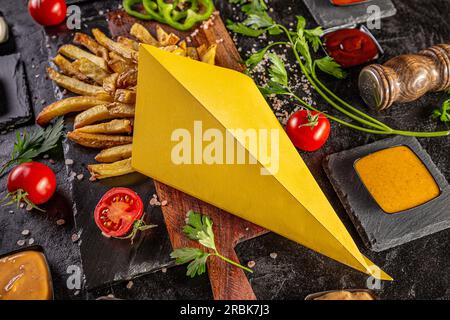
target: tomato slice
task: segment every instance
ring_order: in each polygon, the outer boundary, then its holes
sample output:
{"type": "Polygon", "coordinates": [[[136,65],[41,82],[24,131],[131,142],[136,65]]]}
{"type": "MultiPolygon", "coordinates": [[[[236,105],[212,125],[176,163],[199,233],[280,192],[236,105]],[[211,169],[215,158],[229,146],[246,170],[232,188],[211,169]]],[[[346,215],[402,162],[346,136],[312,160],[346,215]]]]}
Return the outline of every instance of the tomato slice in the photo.
{"type": "Polygon", "coordinates": [[[144,212],[143,200],[133,190],[126,188],[113,188],[106,193],[101,199],[97,205],[94,212],[94,218],[97,225],[104,234],[113,237],[120,237],[126,235],[132,227],[135,221],[140,219],[144,212]]]}

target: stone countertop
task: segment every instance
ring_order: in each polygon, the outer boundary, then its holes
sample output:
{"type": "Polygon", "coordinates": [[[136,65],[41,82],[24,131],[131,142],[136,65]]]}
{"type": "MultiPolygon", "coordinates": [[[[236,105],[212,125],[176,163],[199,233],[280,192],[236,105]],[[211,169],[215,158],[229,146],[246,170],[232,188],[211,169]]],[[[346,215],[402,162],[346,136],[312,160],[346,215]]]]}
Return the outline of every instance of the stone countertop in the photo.
{"type": "MultiPolygon", "coordinates": [[[[68,178],[70,171],[57,153],[49,156],[57,161],[42,160],[56,170],[58,182],[58,196],[52,201],[61,201],[59,208],[66,208],[45,215],[27,212],[21,209],[0,208],[0,254],[19,248],[17,240],[34,238],[34,243],[43,246],[49,259],[57,299],[92,299],[99,296],[111,294],[124,299],[211,299],[212,295],[207,275],[193,279],[185,277],[185,266],[177,267],[134,279],[131,283],[123,282],[90,292],[78,287],[77,274],[81,266],[78,244],[71,239],[75,231],[72,216],[71,192],[68,178]],[[25,237],[20,234],[25,229],[31,230],[31,235],[25,237]],[[60,226],[55,223],[59,219],[64,219],[66,223],[60,226]]],[[[377,294],[383,299],[450,299],[450,229],[381,253],[376,253],[366,250],[326,177],[321,166],[321,161],[325,155],[371,142],[380,138],[345,129],[333,123],[333,135],[322,150],[314,153],[302,155],[363,253],[394,277],[395,281],[383,283],[377,294]]],[[[258,299],[304,299],[308,294],[321,291],[345,288],[365,288],[367,280],[366,276],[277,235],[270,234],[241,244],[236,249],[241,262],[255,261],[254,274],[250,275],[250,280],[258,299]],[[270,257],[271,253],[277,253],[276,259],[270,257]]],[[[417,51],[438,43],[450,43],[449,5],[448,0],[396,0],[395,4],[398,11],[396,16],[382,21],[382,28],[375,33],[385,51],[382,61],[395,55],[417,51]]],[[[29,19],[25,0],[1,0],[0,8],[12,29],[16,50],[21,53],[25,64],[31,98],[35,113],[55,99],[52,84],[45,75],[48,59],[45,31],[29,19]]],[[[418,101],[404,106],[397,106],[379,117],[392,126],[418,130],[436,130],[436,122],[428,118],[432,109],[444,100],[444,94],[430,94],[418,101]]],[[[446,178],[450,181],[450,138],[419,139],[422,144],[446,178]]],[[[305,15],[312,24],[311,18],[306,8],[300,1],[288,0],[271,0],[271,5],[274,9],[272,16],[277,20],[287,24],[294,21],[297,14],[305,15]]],[[[351,102],[360,103],[356,81],[359,70],[353,70],[348,80],[339,82],[328,79],[329,86],[351,102]]],[[[109,9],[116,9],[121,1],[79,1],[84,18],[104,13],[109,9]]],[[[11,132],[0,136],[0,161],[4,162],[10,155],[15,134],[11,132]]],[[[244,55],[248,49],[262,47],[263,43],[257,40],[237,37],[236,40],[244,55]]],[[[226,1],[215,1],[224,18],[231,17],[233,11],[226,1]]],[[[0,188],[3,197],[7,177],[1,177],[0,188]]]]}

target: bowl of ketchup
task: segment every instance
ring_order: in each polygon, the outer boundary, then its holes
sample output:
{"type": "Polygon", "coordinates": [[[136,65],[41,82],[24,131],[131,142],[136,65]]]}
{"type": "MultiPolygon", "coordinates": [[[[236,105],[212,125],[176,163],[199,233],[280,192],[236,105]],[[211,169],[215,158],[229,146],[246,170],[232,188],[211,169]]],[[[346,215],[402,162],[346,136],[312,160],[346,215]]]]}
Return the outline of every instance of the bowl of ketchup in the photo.
{"type": "Polygon", "coordinates": [[[336,6],[345,6],[358,4],[365,3],[370,1],[372,0],[330,0],[331,3],[336,6]]]}
{"type": "Polygon", "coordinates": [[[367,31],[356,28],[345,28],[326,33],[323,37],[325,48],[328,54],[332,58],[343,67],[346,68],[359,65],[364,64],[378,58],[381,52],[381,49],[371,34],[367,31]]]}

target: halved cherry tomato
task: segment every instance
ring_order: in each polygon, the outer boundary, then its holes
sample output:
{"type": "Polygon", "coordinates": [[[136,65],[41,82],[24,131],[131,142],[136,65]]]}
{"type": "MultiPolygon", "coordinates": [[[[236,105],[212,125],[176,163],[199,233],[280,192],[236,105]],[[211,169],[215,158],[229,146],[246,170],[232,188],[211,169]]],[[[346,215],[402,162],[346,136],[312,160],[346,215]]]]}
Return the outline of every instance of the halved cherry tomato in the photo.
{"type": "Polygon", "coordinates": [[[289,119],[286,127],[286,131],[293,144],[298,148],[304,151],[315,151],[319,149],[324,145],[328,138],[330,133],[330,124],[328,119],[322,113],[306,110],[299,110],[292,115],[289,119]]]}
{"type": "Polygon", "coordinates": [[[13,168],[8,177],[7,187],[12,197],[16,196],[15,201],[24,201],[28,203],[28,201],[35,205],[46,203],[53,195],[56,189],[56,178],[54,173],[51,168],[41,163],[35,162],[27,162],[19,165],[13,168]],[[24,192],[27,194],[22,194],[19,190],[24,192]]]}
{"type": "Polygon", "coordinates": [[[144,210],[143,202],[139,196],[133,190],[126,188],[113,188],[106,193],[101,199],[97,205],[94,212],[94,218],[97,225],[104,234],[113,237],[121,237],[127,234],[133,226],[134,222],[142,217],[144,210]]]}
{"type": "Polygon", "coordinates": [[[44,26],[50,26],[57,25],[63,22],[66,18],[67,8],[66,4],[64,0],[30,0],[28,4],[29,13],[33,18],[36,22],[44,26]]]}

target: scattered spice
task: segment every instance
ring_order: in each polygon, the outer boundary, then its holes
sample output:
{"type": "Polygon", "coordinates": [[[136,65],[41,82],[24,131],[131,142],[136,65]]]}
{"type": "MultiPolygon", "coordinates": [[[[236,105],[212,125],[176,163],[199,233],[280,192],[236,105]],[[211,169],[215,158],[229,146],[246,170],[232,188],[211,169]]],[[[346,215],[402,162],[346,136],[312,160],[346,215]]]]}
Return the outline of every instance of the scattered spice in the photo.
{"type": "Polygon", "coordinates": [[[67,222],[63,219],[60,219],[56,221],[56,224],[59,226],[63,225],[67,222]]]}
{"type": "Polygon", "coordinates": [[[256,262],[252,260],[248,262],[247,266],[250,268],[251,268],[255,267],[256,263],[256,262]]]}

